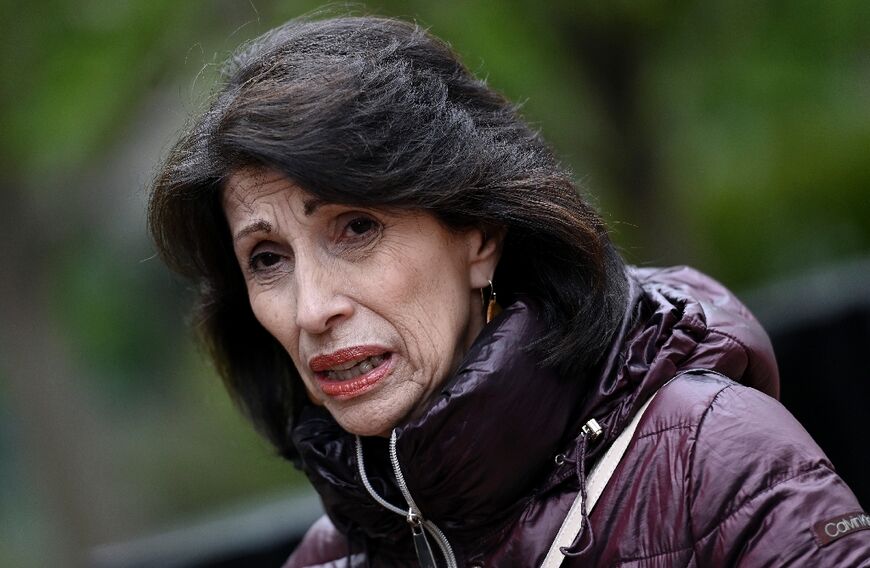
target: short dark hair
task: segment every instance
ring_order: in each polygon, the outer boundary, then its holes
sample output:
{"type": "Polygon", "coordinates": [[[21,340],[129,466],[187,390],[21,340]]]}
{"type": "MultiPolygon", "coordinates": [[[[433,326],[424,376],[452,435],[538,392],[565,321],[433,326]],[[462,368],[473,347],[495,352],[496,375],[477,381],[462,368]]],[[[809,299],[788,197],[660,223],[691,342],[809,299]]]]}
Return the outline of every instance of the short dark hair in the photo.
{"type": "Polygon", "coordinates": [[[224,71],[222,84],[206,110],[192,122],[168,157],[154,183],[149,204],[149,226],[159,253],[171,268],[196,283],[198,330],[231,394],[259,430],[288,458],[296,455],[289,436],[293,417],[305,401],[304,389],[288,353],[256,320],[250,308],[243,276],[234,255],[220,194],[229,175],[246,167],[265,167],[277,170],[315,196],[328,202],[426,211],[451,228],[479,227],[506,230],[502,256],[494,278],[500,302],[509,303],[520,294],[537,302],[548,332],[533,345],[542,361],[579,380],[601,359],[620,324],[628,292],[623,262],[611,242],[601,217],[576,189],[571,176],[540,136],[523,121],[516,107],[466,69],[448,45],[412,23],[376,17],[341,17],[323,20],[295,19],[252,41],[231,57],[224,71]]]}

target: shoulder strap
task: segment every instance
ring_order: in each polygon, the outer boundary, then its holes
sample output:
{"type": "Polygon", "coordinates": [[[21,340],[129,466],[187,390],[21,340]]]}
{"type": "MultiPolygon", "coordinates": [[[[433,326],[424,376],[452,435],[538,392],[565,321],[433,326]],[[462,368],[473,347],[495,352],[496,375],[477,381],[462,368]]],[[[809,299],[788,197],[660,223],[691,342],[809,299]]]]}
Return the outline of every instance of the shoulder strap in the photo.
{"type": "MultiPolygon", "coordinates": [[[[592,469],[587,479],[587,514],[590,514],[623,456],[644,413],[660,391],[674,379],[672,378],[649,398],[638,411],[627,426],[620,434],[603,456],[592,469]]],[[[582,493],[578,491],[577,495],[540,568],[558,568],[562,564],[564,557],[560,548],[569,546],[580,531],[582,524],[582,493]]]]}

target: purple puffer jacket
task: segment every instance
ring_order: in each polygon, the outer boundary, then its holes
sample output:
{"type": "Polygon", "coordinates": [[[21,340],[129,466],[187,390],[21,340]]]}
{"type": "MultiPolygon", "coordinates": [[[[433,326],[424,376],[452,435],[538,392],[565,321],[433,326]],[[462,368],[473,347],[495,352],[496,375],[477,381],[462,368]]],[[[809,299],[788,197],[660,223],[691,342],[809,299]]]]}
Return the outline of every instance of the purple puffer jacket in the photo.
{"type": "MultiPolygon", "coordinates": [[[[870,566],[870,519],[810,436],[777,401],[778,375],[768,338],[748,311],[723,286],[689,268],[631,271],[633,293],[621,331],[597,376],[582,381],[542,368],[521,349],[542,331],[532,306],[517,301],[481,333],[456,375],[449,380],[423,416],[396,428],[393,450],[409,493],[423,518],[441,532],[459,566],[539,567],[591,467],[651,395],[662,389],[645,414],[626,453],[576,541],[562,566],[678,567],[688,566],[870,566]],[[595,417],[604,433],[587,444],[579,434],[583,424],[595,417]]],[[[293,432],[302,467],[321,496],[328,515],[314,525],[285,567],[340,566],[419,566],[408,520],[373,500],[360,475],[357,452],[364,456],[364,472],[373,492],[403,511],[409,509],[389,457],[390,441],[364,438],[357,449],[355,437],[342,431],[324,410],[306,408],[293,432]]],[[[439,567],[447,564],[434,531],[425,531],[439,567]]]]}

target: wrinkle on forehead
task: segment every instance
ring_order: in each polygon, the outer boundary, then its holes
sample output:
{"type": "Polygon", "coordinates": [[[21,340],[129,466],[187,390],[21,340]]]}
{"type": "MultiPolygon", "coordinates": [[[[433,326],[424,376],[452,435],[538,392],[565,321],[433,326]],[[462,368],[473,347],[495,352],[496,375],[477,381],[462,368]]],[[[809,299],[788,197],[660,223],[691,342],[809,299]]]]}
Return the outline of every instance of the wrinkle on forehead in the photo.
{"type": "Polygon", "coordinates": [[[271,169],[263,168],[245,168],[233,172],[225,182],[222,197],[224,207],[234,205],[248,212],[254,212],[254,202],[259,199],[294,188],[302,189],[281,173],[271,169]]]}
{"type": "Polygon", "coordinates": [[[303,194],[302,203],[304,216],[308,217],[314,214],[318,208],[328,203],[322,199],[312,196],[294,181],[278,171],[266,168],[246,168],[234,172],[228,179],[223,187],[222,198],[224,208],[234,203],[240,208],[249,213],[254,213],[254,201],[282,192],[286,192],[288,203],[293,192],[287,190],[298,190],[303,194]]]}

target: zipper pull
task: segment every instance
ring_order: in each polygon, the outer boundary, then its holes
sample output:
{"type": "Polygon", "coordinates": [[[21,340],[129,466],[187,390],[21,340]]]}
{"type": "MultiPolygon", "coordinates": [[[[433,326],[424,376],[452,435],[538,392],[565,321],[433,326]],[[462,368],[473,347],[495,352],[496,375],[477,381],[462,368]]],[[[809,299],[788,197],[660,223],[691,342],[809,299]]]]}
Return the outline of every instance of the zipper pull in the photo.
{"type": "Polygon", "coordinates": [[[410,508],[406,517],[411,529],[416,552],[421,568],[438,568],[434,558],[432,550],[425,533],[421,518],[410,508]]]}

